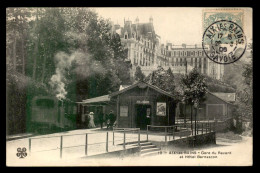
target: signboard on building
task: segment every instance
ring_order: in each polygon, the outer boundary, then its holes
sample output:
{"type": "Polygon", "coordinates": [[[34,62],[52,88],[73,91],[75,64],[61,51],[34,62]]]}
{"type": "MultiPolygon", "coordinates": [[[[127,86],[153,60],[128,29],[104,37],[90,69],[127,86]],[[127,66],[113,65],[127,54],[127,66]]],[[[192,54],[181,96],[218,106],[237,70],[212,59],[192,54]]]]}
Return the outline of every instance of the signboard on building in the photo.
{"type": "Polygon", "coordinates": [[[146,100],[137,100],[136,103],[139,104],[149,104],[150,102],[146,100]]]}
{"type": "Polygon", "coordinates": [[[123,117],[127,117],[128,115],[128,106],[120,106],[120,116],[123,117]]]}
{"type": "Polygon", "coordinates": [[[166,103],[164,102],[157,102],[157,106],[156,113],[157,116],[166,116],[166,103]]]}

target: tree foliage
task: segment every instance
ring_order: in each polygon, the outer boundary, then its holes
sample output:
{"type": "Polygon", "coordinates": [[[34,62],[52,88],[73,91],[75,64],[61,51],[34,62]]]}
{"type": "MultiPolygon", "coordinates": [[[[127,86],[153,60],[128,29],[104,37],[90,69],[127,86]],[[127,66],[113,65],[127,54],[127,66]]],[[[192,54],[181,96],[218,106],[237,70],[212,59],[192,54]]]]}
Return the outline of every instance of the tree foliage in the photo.
{"type": "Polygon", "coordinates": [[[126,56],[126,51],[121,44],[120,37],[116,34],[112,34],[110,21],[99,17],[94,11],[86,8],[33,8],[29,9],[25,8],[7,8],[7,64],[8,68],[24,74],[36,82],[41,83],[49,89],[51,93],[58,94],[57,91],[65,90],[66,97],[75,101],[83,98],[99,96],[116,90],[121,83],[130,81],[129,72],[129,64],[125,62],[126,56]],[[63,86],[63,89],[56,88],[63,86]],[[22,70],[19,68],[25,68],[22,70]]]}
{"type": "Polygon", "coordinates": [[[139,66],[137,66],[136,69],[134,76],[135,81],[144,81],[145,77],[144,73],[141,71],[141,67],[139,66]]]}
{"type": "Polygon", "coordinates": [[[235,113],[234,114],[234,118],[241,122],[251,122],[251,126],[252,125],[253,119],[253,63],[253,55],[252,44],[249,44],[249,46],[250,56],[246,57],[249,59],[249,62],[243,65],[243,69],[241,77],[244,85],[240,86],[238,91],[237,94],[237,98],[235,103],[236,107],[235,113]]]}
{"type": "Polygon", "coordinates": [[[145,81],[152,85],[157,86],[157,87],[166,91],[173,94],[175,89],[174,80],[174,76],[170,68],[168,70],[164,70],[164,68],[160,66],[158,66],[157,69],[147,76],[144,80],[145,81]]]}
{"type": "Polygon", "coordinates": [[[206,82],[204,76],[199,73],[195,67],[191,72],[183,77],[181,82],[182,82],[183,93],[182,94],[182,101],[189,105],[193,105],[196,109],[198,107],[201,102],[205,100],[205,99],[207,88],[206,82]]]}
{"type": "MultiPolygon", "coordinates": [[[[111,33],[111,25],[110,21],[99,17],[95,11],[87,8],[6,8],[6,44],[7,88],[9,88],[7,98],[16,98],[14,104],[17,105],[24,103],[28,106],[32,98],[37,95],[50,95],[57,96],[62,99],[65,98],[74,101],[81,101],[84,99],[104,95],[119,89],[119,85],[130,80],[129,71],[130,65],[125,61],[127,56],[126,51],[122,45],[119,36],[111,33]],[[13,93],[19,93],[20,99],[14,97],[13,93]]],[[[10,103],[8,107],[12,121],[16,120],[15,113],[10,109],[15,107],[9,99],[10,103]]],[[[20,111],[25,116],[25,111],[20,111]]]]}

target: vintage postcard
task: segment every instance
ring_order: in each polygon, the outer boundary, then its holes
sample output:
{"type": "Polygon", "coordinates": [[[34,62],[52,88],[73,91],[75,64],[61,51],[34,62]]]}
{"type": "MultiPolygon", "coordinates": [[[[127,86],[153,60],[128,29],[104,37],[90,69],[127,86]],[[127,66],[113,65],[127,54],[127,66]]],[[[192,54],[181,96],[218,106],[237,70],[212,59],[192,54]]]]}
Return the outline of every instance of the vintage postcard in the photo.
{"type": "Polygon", "coordinates": [[[23,166],[168,166],[252,166],[253,162],[253,96],[252,81],[253,53],[252,8],[215,8],[168,7],[94,8],[75,7],[35,8],[6,8],[6,109],[6,167],[23,166]]]}

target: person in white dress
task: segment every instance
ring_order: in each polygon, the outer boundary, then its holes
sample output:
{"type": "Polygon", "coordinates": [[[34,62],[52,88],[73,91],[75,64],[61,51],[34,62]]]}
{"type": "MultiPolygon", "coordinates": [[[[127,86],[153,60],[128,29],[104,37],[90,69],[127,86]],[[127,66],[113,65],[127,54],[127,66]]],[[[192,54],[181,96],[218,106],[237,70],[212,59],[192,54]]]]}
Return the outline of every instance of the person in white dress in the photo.
{"type": "Polygon", "coordinates": [[[88,128],[95,128],[94,119],[94,114],[95,113],[91,112],[89,114],[89,124],[88,128]]]}

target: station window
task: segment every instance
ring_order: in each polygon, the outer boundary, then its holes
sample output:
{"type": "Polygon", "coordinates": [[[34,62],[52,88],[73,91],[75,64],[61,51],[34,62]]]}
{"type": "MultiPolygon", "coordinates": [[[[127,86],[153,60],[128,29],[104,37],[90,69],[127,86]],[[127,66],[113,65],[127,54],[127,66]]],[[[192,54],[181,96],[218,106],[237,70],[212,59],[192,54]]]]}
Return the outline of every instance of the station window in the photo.
{"type": "Polygon", "coordinates": [[[36,101],[36,105],[41,108],[48,108],[46,109],[50,108],[53,108],[54,106],[54,100],[50,99],[39,99],[36,101]]]}

